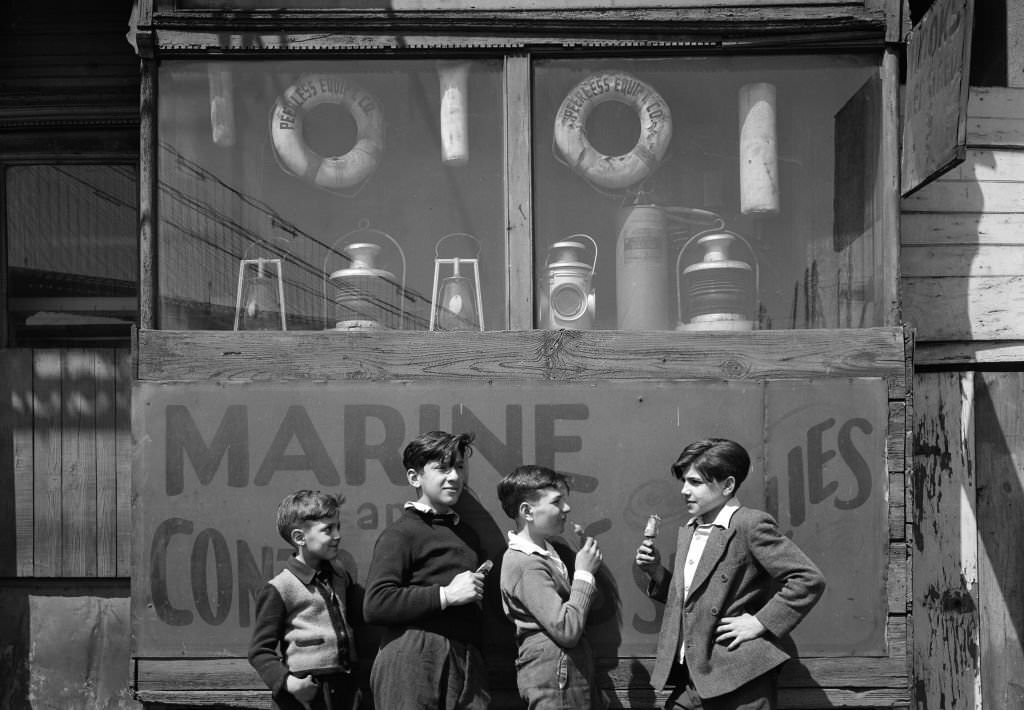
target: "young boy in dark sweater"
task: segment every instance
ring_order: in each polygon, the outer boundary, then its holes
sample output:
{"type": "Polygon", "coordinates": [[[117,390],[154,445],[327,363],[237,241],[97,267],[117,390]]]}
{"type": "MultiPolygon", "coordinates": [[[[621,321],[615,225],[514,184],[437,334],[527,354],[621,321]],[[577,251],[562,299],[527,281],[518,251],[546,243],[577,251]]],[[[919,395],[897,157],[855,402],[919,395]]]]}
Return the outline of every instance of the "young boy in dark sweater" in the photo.
{"type": "Polygon", "coordinates": [[[439,710],[486,710],[490,700],[483,657],[479,651],[484,572],[478,570],[481,560],[479,537],[452,511],[465,486],[465,463],[472,450],[472,435],[434,431],[419,435],[403,451],[403,467],[417,498],[407,503],[400,518],[382,532],[375,546],[368,574],[364,608],[366,622],[384,626],[380,648],[371,671],[371,685],[377,710],[419,710],[430,707],[439,710]]]}
{"type": "Polygon", "coordinates": [[[343,567],[332,565],[339,552],[340,530],[339,508],[344,498],[317,491],[301,490],[284,497],[277,511],[278,532],[296,551],[284,570],[262,587],[257,598],[255,622],[248,655],[249,661],[272,692],[274,707],[280,710],[350,710],[357,702],[357,684],[351,673],[356,659],[354,634],[349,619],[351,579],[343,567]]]}

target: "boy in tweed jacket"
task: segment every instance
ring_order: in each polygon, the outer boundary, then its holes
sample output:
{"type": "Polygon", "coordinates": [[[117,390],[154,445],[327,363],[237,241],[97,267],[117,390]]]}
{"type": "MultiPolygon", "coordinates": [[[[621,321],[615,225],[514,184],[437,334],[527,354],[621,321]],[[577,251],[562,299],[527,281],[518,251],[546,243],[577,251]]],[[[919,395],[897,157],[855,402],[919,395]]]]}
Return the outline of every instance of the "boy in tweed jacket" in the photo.
{"type": "Polygon", "coordinates": [[[776,706],[778,668],[791,656],[785,648],[786,635],[804,618],[824,592],[825,580],[816,566],[791,540],[781,534],[774,519],[764,512],[739,505],[733,497],[750,469],[750,457],[740,444],[724,439],[706,439],[687,446],[672,467],[672,474],[684,483],[681,492],[691,520],[679,530],[675,566],[671,572],[660,564],[661,554],[649,539],[636,550],[635,563],[649,576],[647,594],[666,603],[651,684],[657,689],[674,686],[666,707],[690,710],[773,710],[776,706]]]}

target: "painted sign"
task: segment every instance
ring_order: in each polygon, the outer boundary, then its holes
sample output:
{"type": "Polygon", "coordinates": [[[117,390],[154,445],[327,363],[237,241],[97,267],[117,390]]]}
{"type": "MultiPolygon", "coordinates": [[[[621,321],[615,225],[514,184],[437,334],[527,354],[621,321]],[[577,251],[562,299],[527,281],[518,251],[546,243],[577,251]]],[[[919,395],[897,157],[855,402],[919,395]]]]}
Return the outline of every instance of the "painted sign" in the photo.
{"type": "Polygon", "coordinates": [[[975,0],[936,0],[912,31],[907,43],[907,66],[902,147],[902,193],[904,198],[964,160],[966,142],[966,119],[969,83],[971,42],[975,0]]]}
{"type": "Polygon", "coordinates": [[[493,385],[348,384],[300,385],[137,384],[133,398],[137,455],[134,468],[135,532],[132,584],[134,656],[141,657],[244,657],[251,630],[256,589],[281,568],[291,552],[274,528],[275,507],[287,493],[305,487],[344,493],[342,513],[344,561],[358,583],[364,582],[374,541],[411,496],[401,464],[401,451],[412,436],[432,428],[476,433],[475,452],[469,462],[469,487],[457,509],[479,533],[488,556],[500,561],[511,521],[502,514],[495,490],[499,477],[521,463],[539,463],[573,475],[570,518],[599,540],[606,564],[598,576],[602,599],[591,613],[590,637],[601,657],[653,655],[663,607],[643,595],[643,579],[631,563],[648,514],[659,513],[665,521],[657,543],[670,563],[676,527],[686,521],[678,484],[668,469],[684,445],[710,435],[735,439],[748,448],[755,465],[739,492],[740,502],[768,509],[823,570],[830,583],[824,599],[793,637],[802,655],[884,655],[887,522],[885,444],[887,397],[883,379],[764,382],[709,382],[493,385]]]}

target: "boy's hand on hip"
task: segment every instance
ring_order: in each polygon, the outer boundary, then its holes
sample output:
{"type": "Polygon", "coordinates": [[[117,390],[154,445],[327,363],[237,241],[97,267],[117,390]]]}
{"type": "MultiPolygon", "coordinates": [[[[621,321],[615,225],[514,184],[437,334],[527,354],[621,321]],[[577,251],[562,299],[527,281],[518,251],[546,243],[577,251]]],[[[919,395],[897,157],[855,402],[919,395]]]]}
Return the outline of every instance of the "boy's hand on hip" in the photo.
{"type": "Polygon", "coordinates": [[[575,558],[575,569],[587,572],[593,575],[597,571],[601,564],[603,557],[595,539],[589,536],[578,551],[575,558]]]}
{"type": "Polygon", "coordinates": [[[300,678],[293,675],[288,675],[286,682],[286,688],[289,693],[305,707],[310,707],[310,705],[316,698],[319,688],[315,680],[311,677],[300,678]]]}
{"type": "Polygon", "coordinates": [[[728,644],[728,650],[734,650],[745,642],[761,636],[765,633],[766,629],[756,617],[746,612],[740,616],[724,617],[717,626],[716,643],[728,644]]]}
{"type": "Polygon", "coordinates": [[[449,585],[444,587],[444,592],[450,606],[462,605],[481,600],[483,596],[484,584],[484,573],[467,570],[458,574],[449,585]]]}

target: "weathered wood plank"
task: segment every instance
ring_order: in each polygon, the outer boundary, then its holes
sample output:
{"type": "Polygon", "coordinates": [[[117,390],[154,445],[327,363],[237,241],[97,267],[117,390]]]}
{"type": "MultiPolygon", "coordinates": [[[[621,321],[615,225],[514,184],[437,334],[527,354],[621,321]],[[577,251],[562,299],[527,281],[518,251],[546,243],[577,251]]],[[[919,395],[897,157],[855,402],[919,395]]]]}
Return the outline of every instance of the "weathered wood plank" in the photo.
{"type": "Polygon", "coordinates": [[[29,350],[0,350],[0,443],[0,539],[10,542],[0,545],[0,577],[31,576],[33,547],[32,530],[33,483],[32,478],[32,415],[31,410],[32,356],[29,350]]]}
{"type": "Polygon", "coordinates": [[[131,391],[133,379],[132,368],[132,355],[130,350],[122,349],[116,352],[115,392],[114,409],[115,435],[116,497],[116,562],[117,576],[130,577],[133,572],[131,564],[132,536],[132,464],[134,452],[131,425],[131,391]]]}
{"type": "Polygon", "coordinates": [[[60,525],[62,553],[61,576],[86,577],[96,575],[96,462],[95,439],[95,362],[92,352],[74,349],[63,351],[61,355],[61,405],[62,415],[61,434],[62,488],[60,525]]]}
{"type": "Polygon", "coordinates": [[[1020,313],[1024,312],[1024,275],[975,279],[951,277],[940,278],[924,277],[911,277],[903,279],[903,315],[906,322],[915,329],[917,341],[1018,340],[1024,338],[1024,326],[1021,322],[1020,313]]]}
{"type": "Polygon", "coordinates": [[[61,523],[62,501],[61,398],[61,352],[54,350],[35,350],[33,354],[33,414],[34,420],[33,443],[33,472],[34,488],[33,507],[34,541],[33,576],[44,577],[59,576],[62,570],[62,532],[61,523]]]}
{"type": "Polygon", "coordinates": [[[975,707],[979,672],[977,651],[979,636],[976,520],[973,509],[975,492],[974,453],[973,379],[970,374],[938,373],[917,375],[914,382],[915,402],[915,422],[913,482],[915,509],[913,521],[914,571],[912,584],[913,654],[913,675],[916,680],[918,701],[924,707],[975,707]]]}
{"type": "Polygon", "coordinates": [[[116,398],[116,352],[112,350],[100,350],[95,353],[95,407],[96,527],[96,575],[102,577],[113,577],[117,575],[117,487],[115,402],[116,398]]]}
{"type": "Polygon", "coordinates": [[[908,610],[909,592],[909,571],[910,567],[907,554],[907,544],[900,542],[892,542],[889,546],[889,556],[887,570],[887,586],[888,614],[906,614],[908,610]]]}
{"type": "Polygon", "coordinates": [[[1005,341],[1007,342],[989,341],[959,342],[943,342],[925,343],[916,349],[915,358],[918,367],[947,368],[968,364],[1015,364],[1024,362],[1024,341],[1005,341]]]}
{"type": "Polygon", "coordinates": [[[451,333],[396,332],[376,334],[323,332],[256,333],[197,331],[140,331],[139,336],[139,379],[143,381],[326,381],[330,380],[397,381],[452,380],[585,382],[606,380],[675,379],[727,379],[746,380],[793,377],[887,377],[894,398],[902,398],[906,388],[903,331],[899,328],[874,328],[861,330],[756,331],[751,333],[700,333],[588,331],[532,331],[459,334],[451,333]]]}
{"type": "Polygon", "coordinates": [[[906,533],[905,531],[906,519],[905,473],[890,473],[889,480],[889,493],[890,497],[889,506],[889,525],[890,541],[904,541],[906,533]]]}
{"type": "Polygon", "coordinates": [[[1024,89],[1001,87],[972,87],[969,94],[967,125],[967,146],[975,146],[1024,147],[1024,123],[1020,119],[1024,105],[1024,89]]]}
{"type": "Polygon", "coordinates": [[[1021,407],[1021,394],[1024,390],[1024,372],[980,372],[975,374],[975,419],[977,487],[976,517],[978,544],[977,575],[979,595],[971,600],[980,602],[980,658],[976,661],[981,671],[982,708],[1024,708],[1024,683],[1019,675],[1024,663],[1024,563],[1020,541],[1024,539],[1024,412],[1021,407]]]}
{"type": "Polygon", "coordinates": [[[909,426],[906,415],[906,403],[901,401],[890,401],[889,406],[888,428],[886,442],[887,457],[890,473],[898,471],[902,472],[905,467],[906,446],[909,426]]]}
{"type": "Polygon", "coordinates": [[[507,236],[508,292],[506,321],[510,330],[523,330],[533,327],[534,300],[533,253],[532,235],[533,225],[532,184],[531,63],[525,54],[506,57],[504,77],[505,162],[507,201],[505,217],[507,236]]]}
{"type": "Polygon", "coordinates": [[[967,278],[1010,277],[1024,273],[1024,250],[1018,245],[975,245],[965,246],[944,245],[940,246],[904,246],[902,250],[902,277],[963,277],[967,278]]]}
{"type": "Polygon", "coordinates": [[[882,102],[881,145],[878,150],[873,202],[877,217],[874,234],[874,270],[877,280],[876,323],[898,323],[899,313],[899,240],[887,236],[899,234],[900,218],[900,143],[899,53],[890,47],[884,54],[882,65],[882,102]]]}
{"type": "Polygon", "coordinates": [[[1024,176],[1024,151],[1015,149],[987,148],[968,148],[964,161],[940,177],[937,181],[977,180],[982,181],[1005,181],[1020,182],[1024,176]]]}
{"type": "Polygon", "coordinates": [[[1007,85],[1013,88],[1024,89],[1024,4],[1009,1],[1006,5],[1007,19],[1007,85]]]}
{"type": "Polygon", "coordinates": [[[15,540],[15,574],[20,577],[31,577],[34,572],[34,403],[33,380],[33,354],[30,349],[4,350],[4,371],[9,387],[9,403],[5,403],[11,418],[11,473],[13,477],[13,512],[15,540]]]}
{"type": "Polygon", "coordinates": [[[970,212],[955,213],[943,212],[904,212],[901,218],[901,238],[904,250],[909,246],[924,245],[1006,245],[1019,246],[1024,243],[1024,213],[1004,213],[970,212]]]}
{"type": "Polygon", "coordinates": [[[979,213],[1024,213],[1024,194],[1018,182],[1010,181],[979,181],[971,179],[965,180],[938,180],[929,184],[907,197],[903,198],[901,205],[904,212],[979,213]]]}

